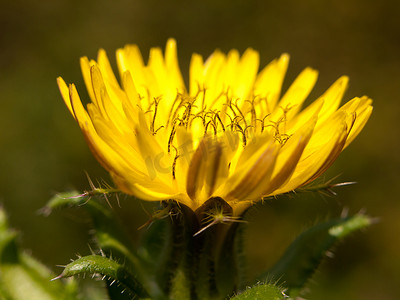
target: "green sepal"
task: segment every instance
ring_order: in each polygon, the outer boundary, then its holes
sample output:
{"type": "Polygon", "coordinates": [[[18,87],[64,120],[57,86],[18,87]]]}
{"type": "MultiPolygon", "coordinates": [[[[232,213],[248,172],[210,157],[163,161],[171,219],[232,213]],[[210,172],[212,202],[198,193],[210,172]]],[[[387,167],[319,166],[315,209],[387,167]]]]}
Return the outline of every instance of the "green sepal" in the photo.
{"type": "Polygon", "coordinates": [[[162,207],[153,214],[150,220],[142,230],[144,230],[140,245],[137,252],[141,259],[146,262],[149,270],[156,275],[157,281],[163,289],[165,293],[169,295],[169,299],[192,299],[195,293],[194,286],[198,279],[197,266],[197,254],[199,250],[198,238],[192,236],[199,230],[198,219],[192,210],[183,204],[178,204],[174,201],[166,201],[162,203],[162,207]]]}
{"type": "Polygon", "coordinates": [[[20,250],[17,244],[17,233],[9,229],[4,211],[0,207],[0,299],[9,300],[35,299],[48,300],[74,300],[78,299],[77,289],[74,281],[69,281],[65,283],[61,282],[49,282],[55,276],[42,264],[27,254],[20,250]]]}
{"type": "Polygon", "coordinates": [[[240,294],[229,299],[234,300],[255,300],[253,299],[262,300],[281,300],[287,298],[288,298],[285,294],[283,289],[279,286],[275,285],[271,283],[261,283],[249,288],[248,288],[240,294]]]}
{"type": "Polygon", "coordinates": [[[351,233],[367,227],[373,222],[370,217],[360,214],[352,216],[333,220],[318,224],[301,233],[287,249],[279,261],[268,271],[258,278],[264,280],[270,278],[278,280],[288,288],[287,293],[292,297],[297,296],[306,283],[312,276],[326,254],[336,243],[351,233]]]}
{"type": "Polygon", "coordinates": [[[244,233],[247,225],[246,216],[250,208],[242,213],[239,218],[233,222],[224,225],[229,225],[220,250],[217,262],[216,276],[219,290],[221,295],[230,295],[235,292],[244,288],[247,282],[246,271],[246,260],[244,250],[244,233]]]}
{"type": "Polygon", "coordinates": [[[218,289],[221,295],[229,295],[241,288],[242,288],[245,270],[244,269],[242,260],[244,255],[242,241],[243,243],[243,223],[233,223],[231,224],[223,224],[222,226],[228,227],[224,241],[218,255],[216,269],[216,278],[218,286],[218,289]]]}
{"type": "Polygon", "coordinates": [[[130,271],[130,270],[123,265],[109,258],[97,255],[91,255],[79,258],[66,266],[61,274],[54,279],[64,278],[82,274],[97,275],[97,274],[102,275],[104,279],[110,280],[110,284],[120,285],[123,291],[129,292],[135,298],[137,294],[140,297],[147,297],[148,295],[141,284],[130,271]]]}
{"type": "Polygon", "coordinates": [[[175,204],[171,203],[164,203],[164,206],[153,214],[150,221],[141,229],[143,233],[137,253],[141,260],[144,262],[146,270],[151,274],[155,274],[155,279],[163,289],[164,291],[168,292],[172,275],[179,264],[181,257],[180,255],[181,251],[179,250],[183,241],[180,232],[175,233],[174,228],[177,224],[171,220],[175,218],[175,204]]]}
{"type": "Polygon", "coordinates": [[[169,299],[191,299],[192,291],[192,286],[191,277],[185,265],[186,262],[182,261],[181,265],[175,270],[175,274],[171,280],[171,287],[169,293],[169,299]]]}
{"type": "Polygon", "coordinates": [[[190,294],[190,298],[182,298],[185,299],[196,299],[195,295],[195,284],[198,278],[196,257],[199,246],[199,242],[194,235],[199,229],[199,223],[197,217],[191,208],[181,204],[175,206],[172,221],[175,245],[171,257],[175,259],[179,259],[175,269],[170,272],[171,283],[170,294],[170,299],[182,299],[180,297],[186,297],[190,294]]]}

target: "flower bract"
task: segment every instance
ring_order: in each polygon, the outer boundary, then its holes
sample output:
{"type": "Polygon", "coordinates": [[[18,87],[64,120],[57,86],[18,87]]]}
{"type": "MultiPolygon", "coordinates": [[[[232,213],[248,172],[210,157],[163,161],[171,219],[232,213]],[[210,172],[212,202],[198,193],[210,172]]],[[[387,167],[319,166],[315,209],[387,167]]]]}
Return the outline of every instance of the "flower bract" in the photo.
{"type": "Polygon", "coordinates": [[[252,203],[266,197],[288,192],[311,182],[321,175],[360,132],[366,123],[372,111],[372,100],[365,96],[355,98],[340,107],[340,103],[348,84],[347,76],[341,77],[329,87],[327,91],[303,110],[302,105],[315,85],[318,72],[308,67],[303,70],[285,92],[281,91],[290,56],[283,54],[259,71],[259,53],[249,48],[241,56],[236,49],[225,54],[217,50],[204,61],[201,55],[193,54],[190,64],[188,85],[184,82],[178,63],[176,41],[169,39],[164,54],[160,48],[152,48],[146,65],[137,45],[129,45],[117,50],[116,55],[120,80],[117,80],[104,50],[99,51],[97,61],[83,57],[80,62],[84,80],[91,100],[86,107],[81,101],[74,84],[67,85],[60,76],[57,82],[64,101],[80,127],[89,146],[96,158],[109,173],[120,190],[144,200],[155,201],[173,199],[195,210],[212,197],[223,198],[233,209],[233,214],[238,215],[252,203]]]}

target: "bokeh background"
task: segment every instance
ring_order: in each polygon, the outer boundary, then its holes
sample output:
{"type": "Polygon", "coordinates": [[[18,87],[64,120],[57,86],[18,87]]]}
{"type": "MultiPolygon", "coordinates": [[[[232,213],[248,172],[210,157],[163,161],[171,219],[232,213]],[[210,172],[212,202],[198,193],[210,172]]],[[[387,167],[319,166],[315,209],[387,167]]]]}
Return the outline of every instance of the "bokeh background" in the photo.
{"type": "MultiPolygon", "coordinates": [[[[338,181],[358,181],[357,185],[337,189],[338,196],[333,198],[310,195],[293,198],[281,198],[264,204],[253,211],[248,227],[246,244],[249,260],[249,277],[271,265],[300,231],[318,220],[339,216],[345,207],[351,214],[363,210],[381,220],[369,229],[351,237],[337,247],[335,258],[326,260],[309,285],[308,299],[400,299],[400,257],[399,148],[400,42],[400,2],[387,0],[376,1],[362,0],[303,1],[209,0],[200,1],[74,0],[0,0],[0,201],[8,212],[11,225],[21,232],[21,245],[57,273],[61,270],[56,265],[65,264],[77,254],[89,254],[90,228],[83,214],[76,210],[58,211],[46,218],[37,212],[56,193],[73,188],[84,190],[89,187],[84,170],[93,178],[110,180],[90,153],[77,126],[63,104],[56,85],[56,77],[62,75],[67,82],[75,82],[83,99],[87,97],[79,67],[79,57],[86,55],[95,59],[98,48],[104,48],[114,64],[114,50],[128,43],[138,43],[145,58],[151,46],[164,46],[168,37],[177,38],[181,68],[186,76],[191,53],[196,51],[206,57],[216,48],[226,51],[234,47],[243,52],[248,46],[260,51],[262,66],[285,51],[291,54],[291,62],[285,84],[285,88],[305,66],[312,66],[320,71],[319,80],[309,99],[314,99],[342,74],[350,75],[351,81],[345,99],[366,94],[374,99],[374,112],[364,131],[342,155],[326,175],[326,179],[339,175],[338,181]]],[[[142,204],[122,199],[122,209],[114,206],[135,238],[141,233],[135,229],[147,220],[142,204]]]]}

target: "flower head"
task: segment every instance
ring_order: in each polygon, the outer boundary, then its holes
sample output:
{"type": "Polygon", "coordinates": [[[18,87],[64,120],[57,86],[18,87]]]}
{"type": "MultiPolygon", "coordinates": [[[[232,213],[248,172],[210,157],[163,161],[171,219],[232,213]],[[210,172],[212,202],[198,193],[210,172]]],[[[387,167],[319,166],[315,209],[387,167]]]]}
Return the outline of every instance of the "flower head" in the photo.
{"type": "Polygon", "coordinates": [[[91,150],[97,159],[111,175],[116,185],[124,192],[148,201],[173,199],[195,210],[212,197],[220,197],[232,206],[235,216],[253,202],[266,197],[291,191],[314,180],[324,172],[359,133],[367,121],[372,111],[371,100],[367,97],[355,98],[338,108],[348,84],[348,78],[344,76],[338,79],[324,94],[303,110],[302,105],[312,89],[317,79],[317,71],[310,68],[304,69],[281,98],[281,88],[290,58],[286,53],[274,60],[258,73],[259,65],[259,53],[248,48],[241,57],[235,49],[226,54],[216,51],[204,62],[200,55],[193,54],[190,65],[189,89],[185,84],[179,68],[175,40],[169,39],[164,53],[158,48],[151,48],[148,64],[144,63],[138,47],[134,45],[128,45],[116,52],[117,62],[121,80],[116,79],[104,50],[99,50],[97,62],[85,57],[81,58],[81,68],[91,101],[85,109],[73,84],[67,86],[61,77],[57,80],[63,99],[79,125],[91,150]]]}

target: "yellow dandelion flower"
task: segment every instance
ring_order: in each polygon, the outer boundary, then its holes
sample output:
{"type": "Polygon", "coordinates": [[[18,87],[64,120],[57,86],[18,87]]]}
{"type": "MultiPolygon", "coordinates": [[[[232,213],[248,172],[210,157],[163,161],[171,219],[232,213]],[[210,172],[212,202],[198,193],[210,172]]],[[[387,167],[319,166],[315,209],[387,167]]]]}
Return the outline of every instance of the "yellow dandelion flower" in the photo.
{"type": "Polygon", "coordinates": [[[120,81],[116,79],[104,50],[99,50],[97,62],[84,57],[80,61],[83,75],[91,101],[85,110],[74,84],[67,86],[60,76],[58,82],[63,99],[80,127],[90,148],[97,159],[110,174],[120,190],[145,200],[154,201],[173,199],[195,210],[212,197],[220,197],[232,206],[236,216],[253,202],[266,197],[291,191],[312,181],[323,173],[358,134],[366,123],[372,111],[372,101],[367,97],[355,98],[338,108],[348,84],[348,78],[344,76],[338,79],[324,94],[303,110],[302,105],[312,89],[317,79],[318,72],[308,67],[302,71],[284,94],[280,97],[282,85],[290,58],[286,53],[274,60],[258,73],[259,65],[259,53],[252,49],[247,49],[241,57],[235,49],[226,54],[216,50],[205,62],[199,54],[193,54],[190,65],[189,90],[185,85],[178,63],[175,39],[170,39],[167,43],[164,56],[160,48],[152,48],[146,66],[137,45],[128,45],[116,52],[120,81]]]}

